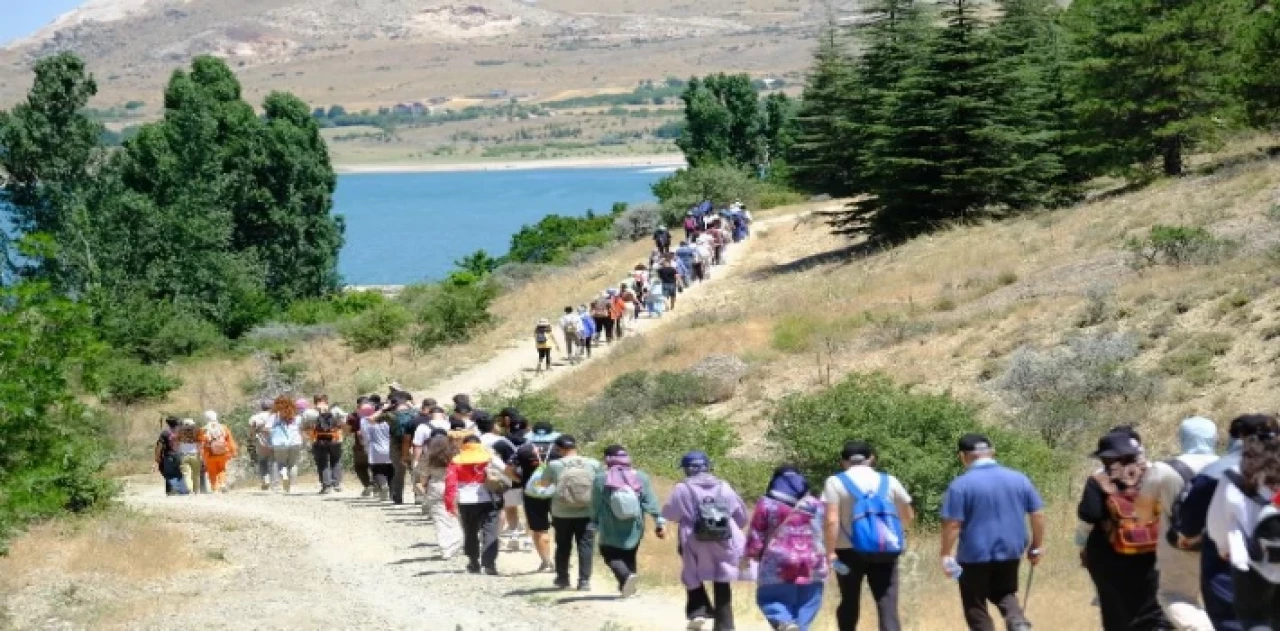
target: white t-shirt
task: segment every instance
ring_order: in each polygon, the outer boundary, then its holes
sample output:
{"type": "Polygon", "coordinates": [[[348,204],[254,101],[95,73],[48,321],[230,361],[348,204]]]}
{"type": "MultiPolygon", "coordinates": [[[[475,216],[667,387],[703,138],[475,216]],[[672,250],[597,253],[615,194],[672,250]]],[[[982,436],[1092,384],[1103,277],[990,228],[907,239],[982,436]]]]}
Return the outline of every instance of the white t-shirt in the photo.
{"type": "Polygon", "coordinates": [[[565,314],[559,319],[559,324],[562,331],[568,332],[578,330],[581,328],[581,318],[576,314],[565,314]]]}
{"type": "Polygon", "coordinates": [[[431,432],[435,429],[428,423],[418,425],[412,438],[412,444],[416,447],[422,447],[428,442],[431,432]]]}
{"type": "Polygon", "coordinates": [[[270,434],[274,424],[274,415],[268,411],[262,411],[250,417],[249,424],[251,431],[254,435],[257,442],[260,447],[270,447],[270,434]]]}
{"type": "MultiPolygon", "coordinates": [[[[1226,555],[1233,567],[1246,572],[1250,569],[1247,539],[1252,533],[1253,527],[1262,509],[1260,505],[1248,498],[1237,486],[1224,476],[1219,482],[1209,509],[1206,527],[1207,534],[1214,542],[1220,551],[1227,551],[1226,555]]],[[[1263,497],[1270,497],[1274,496],[1274,491],[1266,487],[1262,487],[1258,490],[1263,497]]]]}
{"type": "MultiPolygon", "coordinates": [[[[830,511],[837,506],[841,519],[841,535],[837,538],[836,549],[847,549],[851,547],[848,534],[851,529],[852,516],[856,498],[850,495],[838,476],[831,476],[826,480],[821,498],[830,511]]],[[[878,489],[881,481],[880,473],[870,466],[858,465],[846,470],[855,487],[864,492],[871,492],[878,489]]],[[[888,489],[889,499],[897,504],[910,504],[912,499],[898,479],[890,474],[888,489]]]]}
{"type": "Polygon", "coordinates": [[[370,464],[391,464],[390,448],[391,444],[391,429],[389,424],[374,422],[368,419],[361,419],[361,430],[366,446],[370,464]]]}

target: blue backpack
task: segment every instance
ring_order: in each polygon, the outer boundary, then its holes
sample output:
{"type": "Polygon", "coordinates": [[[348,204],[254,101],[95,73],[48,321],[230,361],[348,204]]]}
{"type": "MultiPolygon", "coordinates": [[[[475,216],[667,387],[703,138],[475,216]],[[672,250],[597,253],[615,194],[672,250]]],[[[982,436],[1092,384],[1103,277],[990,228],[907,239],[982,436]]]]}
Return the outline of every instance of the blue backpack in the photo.
{"type": "Polygon", "coordinates": [[[881,472],[879,488],[873,492],[863,492],[853,482],[846,472],[837,476],[851,497],[856,499],[853,505],[850,530],[847,534],[852,550],[871,561],[892,561],[903,552],[905,541],[903,527],[895,504],[889,496],[889,475],[881,472]]]}

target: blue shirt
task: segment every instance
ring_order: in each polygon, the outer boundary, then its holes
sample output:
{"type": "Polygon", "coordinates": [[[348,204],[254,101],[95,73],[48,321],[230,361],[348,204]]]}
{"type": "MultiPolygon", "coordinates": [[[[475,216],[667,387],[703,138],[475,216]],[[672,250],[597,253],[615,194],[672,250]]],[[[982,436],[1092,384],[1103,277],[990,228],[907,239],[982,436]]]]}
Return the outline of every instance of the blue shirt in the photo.
{"type": "Polygon", "coordinates": [[[950,484],[943,498],[941,514],[943,520],[962,522],[956,559],[960,563],[985,563],[1018,560],[1028,546],[1026,515],[1043,509],[1043,502],[1032,483],[1024,474],[999,465],[992,460],[979,460],[950,484]]]}

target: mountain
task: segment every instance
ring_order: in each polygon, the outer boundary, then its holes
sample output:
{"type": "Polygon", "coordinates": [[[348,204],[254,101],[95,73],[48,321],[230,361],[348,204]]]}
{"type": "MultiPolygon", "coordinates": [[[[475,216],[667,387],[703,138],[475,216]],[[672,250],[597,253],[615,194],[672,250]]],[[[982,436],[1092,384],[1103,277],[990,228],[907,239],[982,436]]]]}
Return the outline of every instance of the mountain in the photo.
{"type": "Polygon", "coordinates": [[[73,50],[88,60],[100,83],[99,104],[110,107],[133,99],[159,106],[161,88],[171,72],[197,54],[214,54],[230,60],[254,100],[272,90],[287,89],[318,105],[339,104],[351,109],[440,97],[457,98],[495,93],[552,96],[567,89],[591,91],[634,86],[639,81],[725,70],[798,78],[809,61],[812,35],[833,10],[820,0],[562,0],[90,0],[38,32],[0,49],[0,106],[11,104],[26,92],[33,60],[57,51],[73,50]]]}

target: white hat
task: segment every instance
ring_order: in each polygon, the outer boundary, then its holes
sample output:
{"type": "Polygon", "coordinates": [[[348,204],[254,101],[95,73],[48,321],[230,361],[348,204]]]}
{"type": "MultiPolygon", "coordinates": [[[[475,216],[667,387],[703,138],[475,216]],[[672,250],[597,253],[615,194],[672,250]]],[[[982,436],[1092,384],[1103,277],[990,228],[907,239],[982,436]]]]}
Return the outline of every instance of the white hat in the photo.
{"type": "Polygon", "coordinates": [[[203,412],[204,419],[209,423],[214,423],[218,422],[218,416],[216,412],[211,410],[203,412]]]}
{"type": "Polygon", "coordinates": [[[549,319],[545,318],[540,318],[537,323],[540,326],[544,326],[549,325],[549,319]]]}
{"type": "Polygon", "coordinates": [[[184,418],[181,423],[182,426],[187,427],[194,427],[196,424],[194,420],[190,418],[184,418]]]}
{"type": "Polygon", "coordinates": [[[309,421],[313,421],[319,418],[320,413],[317,409],[313,408],[308,408],[302,412],[302,418],[309,421]]]}

